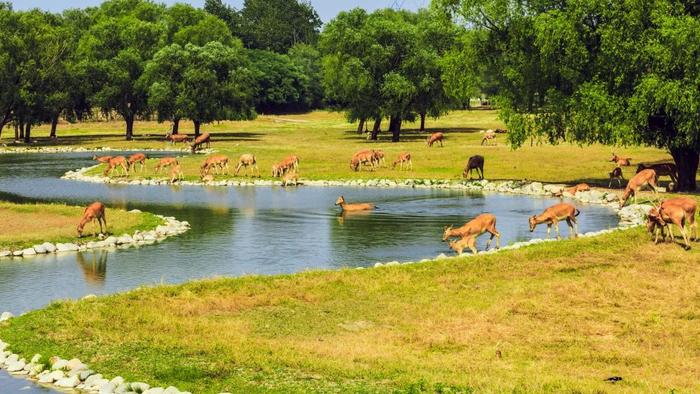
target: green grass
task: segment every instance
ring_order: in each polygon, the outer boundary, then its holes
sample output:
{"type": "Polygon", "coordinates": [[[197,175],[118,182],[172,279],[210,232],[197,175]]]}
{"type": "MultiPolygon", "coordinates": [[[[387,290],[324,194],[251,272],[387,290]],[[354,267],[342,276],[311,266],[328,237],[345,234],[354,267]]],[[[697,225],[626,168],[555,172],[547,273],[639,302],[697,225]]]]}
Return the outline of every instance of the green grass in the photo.
{"type": "MultiPolygon", "coordinates": [[[[0,235],[0,250],[16,250],[30,247],[36,244],[46,242],[60,243],[75,242],[85,242],[94,239],[93,231],[99,232],[99,226],[95,224],[87,224],[83,238],[78,238],[76,229],[85,208],[58,204],[18,204],[0,201],[0,222],[4,228],[0,235]]],[[[163,223],[161,218],[149,213],[129,213],[123,210],[107,208],[106,215],[108,226],[107,233],[121,235],[125,233],[132,234],[137,230],[150,230],[163,223]]]]}
{"type": "Polygon", "coordinates": [[[35,353],[77,357],[107,376],[121,375],[131,380],[205,393],[232,392],[503,392],[630,392],[698,392],[700,356],[700,272],[697,268],[700,253],[669,244],[655,246],[641,229],[598,238],[547,244],[495,255],[378,269],[304,273],[295,275],[198,281],[179,286],[162,286],[77,302],[60,302],[0,325],[0,338],[12,344],[12,350],[29,356],[35,353]],[[614,386],[602,380],[615,374],[625,379],[614,386]]]}

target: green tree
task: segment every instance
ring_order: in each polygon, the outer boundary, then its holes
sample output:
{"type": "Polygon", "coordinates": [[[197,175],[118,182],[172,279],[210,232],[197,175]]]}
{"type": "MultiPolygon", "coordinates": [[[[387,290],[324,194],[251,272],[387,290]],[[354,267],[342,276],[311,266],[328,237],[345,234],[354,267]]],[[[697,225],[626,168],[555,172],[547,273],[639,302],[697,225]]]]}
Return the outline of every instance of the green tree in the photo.
{"type": "Polygon", "coordinates": [[[289,56],[262,50],[249,50],[249,56],[251,60],[251,67],[255,74],[257,90],[256,99],[256,109],[262,113],[280,113],[306,111],[312,106],[314,100],[310,78],[305,73],[302,65],[295,64],[289,56]]]}
{"type": "Polygon", "coordinates": [[[667,149],[673,157],[679,170],[679,191],[697,190],[696,178],[700,149],[700,63],[696,60],[700,49],[700,10],[694,2],[682,0],[666,0],[627,2],[586,1],[582,0],[564,2],[539,0],[513,3],[501,0],[485,0],[471,1],[441,0],[439,6],[458,14],[471,25],[485,32],[482,40],[478,43],[479,57],[492,66],[499,86],[499,104],[502,108],[502,116],[510,128],[509,140],[516,148],[530,137],[542,137],[553,143],[568,141],[580,143],[643,144],[667,149]]]}
{"type": "Polygon", "coordinates": [[[244,5],[240,13],[240,31],[233,32],[241,37],[246,47],[274,51],[280,53],[287,53],[290,48],[297,44],[303,43],[308,44],[315,44],[318,38],[319,31],[322,23],[317,13],[308,1],[290,0],[245,0],[244,5]]]}
{"type": "Polygon", "coordinates": [[[0,39],[0,135],[5,125],[12,121],[19,102],[20,73],[22,53],[24,45],[22,39],[18,33],[20,31],[19,24],[19,19],[9,3],[0,2],[0,39]]]}
{"type": "Polygon", "coordinates": [[[231,33],[236,36],[240,36],[241,26],[241,15],[236,9],[226,4],[221,0],[206,0],[203,10],[219,18],[228,26],[231,33]]]}

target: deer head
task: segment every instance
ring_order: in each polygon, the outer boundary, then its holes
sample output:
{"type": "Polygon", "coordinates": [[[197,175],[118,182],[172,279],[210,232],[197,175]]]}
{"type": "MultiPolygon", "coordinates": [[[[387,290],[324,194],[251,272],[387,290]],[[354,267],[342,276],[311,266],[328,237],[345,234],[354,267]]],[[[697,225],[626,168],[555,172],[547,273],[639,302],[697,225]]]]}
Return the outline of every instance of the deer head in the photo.
{"type": "Polygon", "coordinates": [[[450,225],[449,226],[445,226],[443,234],[443,242],[448,240],[450,234],[454,226],[450,225]]]}
{"type": "Polygon", "coordinates": [[[341,205],[345,203],[345,200],[343,196],[341,196],[336,200],[335,205],[341,205]]]}

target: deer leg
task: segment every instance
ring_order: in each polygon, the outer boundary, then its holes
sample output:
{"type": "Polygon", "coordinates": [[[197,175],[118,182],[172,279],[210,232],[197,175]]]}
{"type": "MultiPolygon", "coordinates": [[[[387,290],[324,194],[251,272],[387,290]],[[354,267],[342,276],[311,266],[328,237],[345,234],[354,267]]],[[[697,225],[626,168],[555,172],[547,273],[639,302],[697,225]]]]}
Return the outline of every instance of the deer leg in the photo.
{"type": "Polygon", "coordinates": [[[560,234],[559,229],[558,221],[554,221],[554,226],[557,238],[557,240],[560,240],[561,238],[560,234]]]}
{"type": "Polygon", "coordinates": [[[468,246],[474,255],[478,254],[477,253],[476,242],[476,237],[471,237],[468,242],[468,246]]]}

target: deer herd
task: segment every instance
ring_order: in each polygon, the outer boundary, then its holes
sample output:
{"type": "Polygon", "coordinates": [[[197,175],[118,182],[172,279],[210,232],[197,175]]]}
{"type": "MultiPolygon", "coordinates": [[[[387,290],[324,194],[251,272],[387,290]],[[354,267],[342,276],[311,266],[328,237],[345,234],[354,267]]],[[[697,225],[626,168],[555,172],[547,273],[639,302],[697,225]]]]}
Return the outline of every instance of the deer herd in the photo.
{"type": "MultiPolygon", "coordinates": [[[[659,201],[657,196],[657,202],[647,216],[647,230],[654,235],[654,242],[667,239],[666,232],[673,241],[673,226],[678,227],[686,247],[690,247],[690,233],[694,233],[693,240],[698,241],[698,227],[695,218],[697,211],[697,201],[691,198],[680,197],[659,201]]],[[[500,248],[500,234],[496,228],[496,217],[485,212],[457,229],[450,225],[444,228],[442,240],[449,242],[449,247],[459,255],[466,249],[477,254],[476,239],[485,232],[491,234],[485,249],[490,247],[492,240],[496,237],[496,248],[500,248]]],[[[674,184],[678,184],[675,164],[667,162],[639,163],[636,174],[629,180],[619,201],[621,209],[632,196],[636,204],[638,192],[645,187],[657,194],[659,176],[669,176],[674,184]]],[[[528,218],[530,232],[534,231],[539,224],[547,224],[547,238],[549,238],[553,226],[559,240],[559,222],[565,221],[569,228],[570,237],[577,238],[577,218],[581,213],[573,204],[563,202],[554,205],[528,218]]],[[[108,176],[112,171],[127,176],[131,170],[146,172],[147,156],[141,152],[127,156],[93,156],[94,161],[107,165],[103,175],[108,176]]],[[[365,169],[373,171],[385,166],[385,153],[380,149],[364,149],[354,153],[350,160],[350,169],[356,172],[365,169]]],[[[300,158],[295,155],[290,155],[271,166],[271,177],[281,178],[283,185],[298,184],[300,158]]],[[[218,153],[206,158],[199,168],[200,178],[205,181],[214,181],[214,175],[229,174],[229,157],[218,153]]],[[[86,208],[77,229],[80,237],[87,223],[97,221],[101,231],[106,230],[105,207],[101,202],[95,202],[86,208]]],[[[176,157],[164,157],[158,159],[154,169],[156,175],[169,168],[170,183],[183,181],[183,168],[176,157]]],[[[613,152],[610,161],[616,165],[609,174],[609,189],[616,180],[619,188],[625,179],[621,168],[631,166],[632,158],[621,157],[613,152]]],[[[237,177],[242,169],[245,176],[260,176],[255,154],[248,153],[240,155],[234,173],[237,177]]],[[[470,156],[461,177],[471,179],[475,171],[478,179],[484,179],[484,157],[480,155],[470,156]]],[[[335,203],[343,213],[370,212],[378,208],[373,203],[348,203],[342,195],[335,203]]],[[[403,150],[392,162],[392,169],[413,170],[412,154],[403,150]]],[[[591,190],[588,184],[583,183],[564,189],[554,195],[561,197],[591,190]]],[[[191,143],[192,152],[204,147],[209,147],[211,136],[205,132],[191,143]]],[[[426,139],[426,146],[431,147],[438,143],[444,147],[445,133],[435,132],[426,139]]],[[[484,133],[481,145],[495,141],[497,133],[507,132],[503,130],[488,130],[484,133]]],[[[165,138],[173,143],[190,143],[190,136],[174,134],[165,138]]]]}

